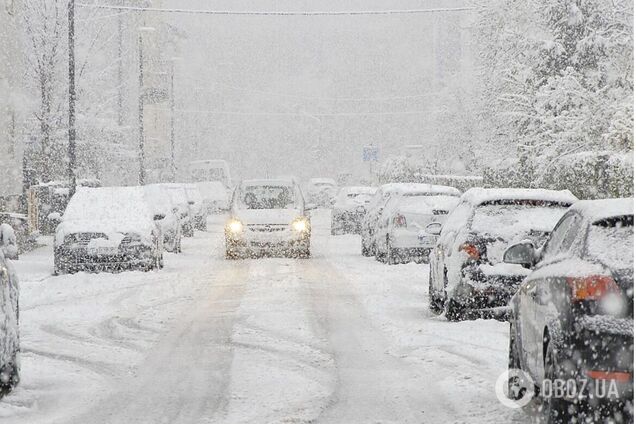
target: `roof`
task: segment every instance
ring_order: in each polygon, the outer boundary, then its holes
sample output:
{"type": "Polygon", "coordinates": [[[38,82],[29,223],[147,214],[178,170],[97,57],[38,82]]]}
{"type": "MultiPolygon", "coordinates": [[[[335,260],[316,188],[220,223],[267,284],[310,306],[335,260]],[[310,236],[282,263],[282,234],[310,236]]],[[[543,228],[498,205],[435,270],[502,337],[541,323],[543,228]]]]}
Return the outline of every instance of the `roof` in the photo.
{"type": "Polygon", "coordinates": [[[353,193],[368,194],[372,194],[376,192],[377,191],[377,187],[367,186],[346,186],[341,189],[342,194],[343,193],[353,193]]]}
{"type": "Polygon", "coordinates": [[[278,178],[276,179],[261,179],[243,180],[241,184],[243,186],[292,186],[294,181],[290,178],[278,178]]]}
{"type": "Polygon", "coordinates": [[[616,199],[581,200],[575,203],[570,209],[577,211],[582,215],[592,221],[602,220],[608,218],[627,215],[633,215],[634,211],[634,198],[618,198],[616,199]]]}
{"type": "Polygon", "coordinates": [[[574,204],[578,199],[568,190],[563,190],[559,191],[555,190],[539,189],[507,188],[471,188],[463,194],[462,199],[476,206],[487,202],[501,200],[531,200],[557,202],[567,204],[574,204]]]}
{"type": "Polygon", "coordinates": [[[458,196],[461,195],[461,191],[453,187],[421,183],[389,183],[381,186],[380,189],[384,192],[407,193],[433,193],[446,194],[458,196]]]}

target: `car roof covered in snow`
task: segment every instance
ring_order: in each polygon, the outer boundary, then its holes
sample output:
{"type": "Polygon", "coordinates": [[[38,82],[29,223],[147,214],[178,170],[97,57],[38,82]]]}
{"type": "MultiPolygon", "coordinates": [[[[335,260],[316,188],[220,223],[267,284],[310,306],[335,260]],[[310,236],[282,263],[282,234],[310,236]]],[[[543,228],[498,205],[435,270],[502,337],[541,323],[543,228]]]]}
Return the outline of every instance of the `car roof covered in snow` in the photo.
{"type": "Polygon", "coordinates": [[[453,187],[447,186],[437,185],[422,183],[389,183],[383,185],[379,188],[383,193],[387,192],[394,193],[436,193],[457,196],[461,196],[461,191],[453,187]]]}
{"type": "Polygon", "coordinates": [[[341,189],[340,193],[343,194],[373,194],[377,191],[377,187],[367,186],[346,186],[341,189]]]}
{"type": "Polygon", "coordinates": [[[501,200],[529,200],[553,202],[562,203],[568,205],[575,203],[578,199],[568,190],[556,191],[558,190],[536,189],[512,188],[471,188],[462,195],[462,200],[470,203],[475,206],[489,202],[501,200]]]}
{"type": "Polygon", "coordinates": [[[242,187],[251,186],[292,186],[294,183],[291,178],[278,178],[276,179],[261,179],[243,180],[241,184],[242,187]]]}
{"type": "Polygon", "coordinates": [[[576,211],[591,221],[597,221],[613,217],[633,215],[634,211],[634,198],[618,198],[616,199],[582,200],[575,203],[570,209],[576,211]]]}
{"type": "Polygon", "coordinates": [[[67,233],[88,231],[93,232],[132,232],[149,235],[153,226],[149,207],[144,197],[144,193],[141,187],[109,187],[93,188],[79,187],[71,199],[63,215],[62,222],[58,228],[67,233]]]}

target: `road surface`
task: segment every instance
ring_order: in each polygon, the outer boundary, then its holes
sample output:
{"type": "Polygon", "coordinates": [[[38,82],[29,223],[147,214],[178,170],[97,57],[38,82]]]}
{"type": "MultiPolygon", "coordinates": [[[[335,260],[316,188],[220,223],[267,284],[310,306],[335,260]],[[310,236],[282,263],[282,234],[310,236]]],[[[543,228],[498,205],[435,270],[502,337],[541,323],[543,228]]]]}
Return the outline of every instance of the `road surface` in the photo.
{"type": "Polygon", "coordinates": [[[415,264],[388,266],[360,256],[358,236],[329,236],[329,214],[323,211],[314,218],[313,257],[305,260],[274,258],[233,261],[223,260],[222,217],[210,219],[209,231],[184,240],[184,254],[166,256],[166,268],[160,272],[51,276],[51,246],[24,255],[15,265],[21,277],[22,382],[18,389],[0,402],[0,420],[4,423],[306,423],[505,423],[530,421],[526,412],[504,408],[495,397],[494,383],[507,366],[508,324],[494,321],[451,323],[430,313],[427,306],[428,266],[415,264]]]}

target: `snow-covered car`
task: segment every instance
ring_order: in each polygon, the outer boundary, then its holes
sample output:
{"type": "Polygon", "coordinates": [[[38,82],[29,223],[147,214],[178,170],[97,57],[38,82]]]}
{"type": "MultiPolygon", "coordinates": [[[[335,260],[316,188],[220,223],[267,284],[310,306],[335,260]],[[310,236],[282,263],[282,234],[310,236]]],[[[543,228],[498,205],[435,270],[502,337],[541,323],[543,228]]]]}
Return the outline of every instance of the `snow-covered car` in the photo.
{"type": "Polygon", "coordinates": [[[152,218],[161,229],[164,249],[170,252],[179,253],[182,251],[182,234],[179,209],[172,201],[168,193],[161,187],[157,185],[144,186],[144,195],[150,211],[152,218]]]}
{"type": "Polygon", "coordinates": [[[450,212],[458,205],[461,192],[452,187],[432,185],[427,188],[410,191],[391,197],[387,202],[377,223],[375,233],[376,259],[391,264],[407,262],[414,260],[418,262],[428,262],[428,256],[437,241],[437,237],[424,231],[428,225],[434,222],[442,224],[450,212]]]}
{"type": "Polygon", "coordinates": [[[0,212],[0,223],[5,223],[11,226],[15,232],[18,251],[19,254],[33,249],[37,244],[38,231],[32,231],[29,224],[29,220],[26,214],[7,212],[0,212]]]}
{"type": "Polygon", "coordinates": [[[194,228],[201,231],[207,231],[207,212],[204,205],[204,200],[201,193],[195,184],[184,184],[184,186],[188,200],[188,204],[193,221],[194,228]]]}
{"type": "Polygon", "coordinates": [[[430,307],[435,314],[446,310],[446,319],[457,320],[469,317],[474,314],[493,313],[493,308],[506,306],[522,280],[530,272],[522,266],[503,263],[503,253],[510,244],[527,239],[539,244],[544,242],[556,224],[566,211],[577,199],[568,190],[562,191],[531,189],[491,189],[473,188],[463,194],[459,204],[449,216],[443,226],[431,224],[427,228],[430,235],[440,235],[430,257],[429,289],[430,307]]]}
{"type": "MultiPolygon", "coordinates": [[[[505,252],[504,260],[513,266],[520,265],[532,269],[511,301],[509,369],[522,369],[538,384],[548,382],[554,389],[559,381],[576,382],[576,391],[567,390],[566,396],[559,396],[556,391],[543,390],[544,410],[548,412],[548,422],[567,422],[580,413],[584,418],[590,407],[601,416],[595,422],[622,422],[633,422],[634,320],[634,199],[604,199],[578,202],[572,206],[557,224],[546,243],[537,250],[533,242],[528,240],[512,246],[505,252]]],[[[520,380],[509,380],[509,396],[518,398],[522,394],[520,380]]]]}
{"type": "Polygon", "coordinates": [[[19,288],[18,279],[10,263],[7,262],[2,253],[0,253],[0,316],[2,320],[0,327],[0,398],[9,393],[19,383],[20,365],[19,353],[20,351],[19,328],[19,288]]]}
{"type": "Polygon", "coordinates": [[[391,197],[404,193],[424,191],[431,186],[430,184],[410,183],[388,183],[379,187],[367,208],[367,213],[362,221],[361,230],[361,252],[363,256],[374,256],[376,253],[376,231],[378,222],[387,203],[391,197]]]}
{"type": "Polygon", "coordinates": [[[17,240],[16,234],[14,230],[10,225],[6,223],[2,223],[0,226],[0,248],[5,258],[13,260],[18,260],[19,256],[17,240]]]}
{"type": "Polygon", "coordinates": [[[163,238],[159,226],[154,222],[141,187],[106,187],[102,188],[79,188],[71,199],[57,228],[54,239],[54,271],[55,275],[82,270],[117,270],[133,268],[147,270],[163,267],[163,238]]]}
{"type": "Polygon", "coordinates": [[[205,182],[201,182],[195,183],[199,190],[203,198],[204,208],[207,214],[215,214],[229,210],[229,196],[228,191],[222,183],[218,181],[207,181],[205,182]]]}
{"type": "Polygon", "coordinates": [[[168,195],[173,205],[177,208],[182,229],[182,236],[187,237],[194,237],[194,219],[193,212],[190,206],[187,191],[183,184],[175,183],[160,183],[158,184],[153,184],[163,189],[168,195]]]}
{"type": "Polygon", "coordinates": [[[362,220],[366,213],[366,209],[377,189],[376,187],[362,186],[352,186],[348,187],[343,187],[339,192],[332,209],[331,220],[331,235],[352,233],[359,234],[362,220]]]}
{"type": "Polygon", "coordinates": [[[293,180],[280,179],[247,180],[238,185],[233,194],[229,219],[225,227],[226,257],[231,259],[266,254],[306,257],[310,255],[311,222],[301,189],[293,180]]]}
{"type": "Polygon", "coordinates": [[[308,201],[320,207],[330,208],[334,202],[338,191],[337,185],[334,179],[328,178],[313,178],[308,181],[306,192],[308,201]]]}

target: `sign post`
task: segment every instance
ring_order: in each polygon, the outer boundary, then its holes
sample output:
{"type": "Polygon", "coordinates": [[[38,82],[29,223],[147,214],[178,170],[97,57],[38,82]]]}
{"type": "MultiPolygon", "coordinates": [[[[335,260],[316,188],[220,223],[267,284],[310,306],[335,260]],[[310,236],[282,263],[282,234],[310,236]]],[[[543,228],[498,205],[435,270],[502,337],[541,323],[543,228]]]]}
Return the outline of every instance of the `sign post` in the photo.
{"type": "Polygon", "coordinates": [[[372,182],[373,180],[373,164],[378,162],[379,152],[378,147],[374,145],[365,145],[363,147],[362,156],[363,162],[369,162],[369,176],[372,182]]]}

